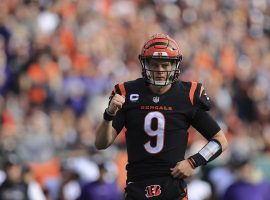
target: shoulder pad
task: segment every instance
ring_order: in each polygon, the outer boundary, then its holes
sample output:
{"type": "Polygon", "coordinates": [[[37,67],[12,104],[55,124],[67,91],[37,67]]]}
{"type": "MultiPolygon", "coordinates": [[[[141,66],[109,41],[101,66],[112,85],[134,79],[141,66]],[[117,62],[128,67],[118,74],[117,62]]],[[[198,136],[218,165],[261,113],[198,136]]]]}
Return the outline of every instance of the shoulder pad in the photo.
{"type": "Polygon", "coordinates": [[[208,97],[202,84],[200,83],[195,82],[191,82],[191,85],[189,95],[190,100],[192,105],[200,108],[207,111],[210,110],[211,106],[211,102],[209,97],[208,97]]]}

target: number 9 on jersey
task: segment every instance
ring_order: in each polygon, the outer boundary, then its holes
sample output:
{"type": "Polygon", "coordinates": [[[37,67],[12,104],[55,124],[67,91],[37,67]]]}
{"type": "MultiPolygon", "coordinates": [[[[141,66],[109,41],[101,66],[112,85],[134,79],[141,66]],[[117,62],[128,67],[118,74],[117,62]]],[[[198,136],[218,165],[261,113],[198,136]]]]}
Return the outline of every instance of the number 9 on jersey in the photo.
{"type": "Polygon", "coordinates": [[[156,112],[150,112],[145,116],[144,125],[144,130],[147,135],[151,137],[156,137],[156,143],[153,147],[151,144],[151,143],[150,139],[146,144],[145,142],[144,147],[147,152],[151,154],[155,154],[160,152],[163,148],[164,144],[164,137],[165,123],[165,119],[164,115],[160,112],[154,111],[156,112]],[[154,131],[152,128],[152,125],[154,117],[157,121],[157,127],[154,131]]]}

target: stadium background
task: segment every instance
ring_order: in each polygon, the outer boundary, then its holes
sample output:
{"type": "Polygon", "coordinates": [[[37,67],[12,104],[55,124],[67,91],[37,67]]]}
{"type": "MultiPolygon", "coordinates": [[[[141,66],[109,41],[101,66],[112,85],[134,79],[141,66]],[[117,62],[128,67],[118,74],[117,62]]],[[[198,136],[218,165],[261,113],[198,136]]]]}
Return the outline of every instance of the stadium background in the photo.
{"type": "MultiPolygon", "coordinates": [[[[238,176],[243,163],[251,162],[256,170],[249,175],[270,181],[270,49],[270,0],[264,0],[123,0],[1,0],[0,5],[0,123],[1,181],[5,176],[4,166],[8,163],[18,163],[23,166],[23,176],[30,175],[32,182],[36,181],[45,192],[47,199],[59,199],[73,200],[80,194],[80,185],[96,180],[99,176],[99,166],[104,165],[107,171],[104,178],[109,182],[116,182],[121,192],[125,184],[125,170],[126,157],[123,134],[118,138],[117,143],[105,151],[97,152],[94,147],[94,131],[107,104],[109,95],[114,84],[139,77],[141,70],[137,57],[144,41],[155,33],[167,33],[178,41],[183,54],[182,73],[179,78],[187,81],[194,80],[203,83],[214,105],[211,114],[218,120],[230,143],[229,149],[218,159],[209,165],[198,170],[192,179],[188,180],[190,187],[190,200],[220,199],[228,187],[238,176]]],[[[188,154],[195,152],[202,146],[203,138],[191,128],[188,154]]]]}

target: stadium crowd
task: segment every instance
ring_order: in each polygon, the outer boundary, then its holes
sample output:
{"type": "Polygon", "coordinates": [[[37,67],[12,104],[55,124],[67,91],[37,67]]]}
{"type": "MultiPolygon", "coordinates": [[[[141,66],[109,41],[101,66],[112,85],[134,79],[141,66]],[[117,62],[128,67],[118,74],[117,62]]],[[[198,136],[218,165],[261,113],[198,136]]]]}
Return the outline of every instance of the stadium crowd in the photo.
{"type": "MultiPolygon", "coordinates": [[[[141,68],[137,57],[146,38],[155,33],[167,33],[179,42],[183,55],[181,79],[187,81],[195,80],[203,83],[214,105],[211,114],[218,120],[230,143],[230,148],[218,159],[209,165],[198,169],[195,175],[189,181],[189,200],[206,200],[233,199],[229,194],[238,192],[237,184],[253,182],[250,190],[259,195],[264,188],[270,187],[265,181],[270,181],[270,16],[270,0],[264,0],[121,0],[0,0],[0,157],[1,164],[0,183],[0,195],[7,195],[6,200],[13,196],[12,190],[19,190],[9,181],[24,185],[31,200],[65,200],[86,199],[105,200],[122,200],[125,183],[125,168],[126,159],[124,134],[120,135],[116,145],[104,151],[96,151],[94,145],[95,129],[107,104],[111,90],[116,83],[134,79],[141,76],[141,68]]],[[[191,128],[187,155],[199,150],[204,139],[191,128]]]]}

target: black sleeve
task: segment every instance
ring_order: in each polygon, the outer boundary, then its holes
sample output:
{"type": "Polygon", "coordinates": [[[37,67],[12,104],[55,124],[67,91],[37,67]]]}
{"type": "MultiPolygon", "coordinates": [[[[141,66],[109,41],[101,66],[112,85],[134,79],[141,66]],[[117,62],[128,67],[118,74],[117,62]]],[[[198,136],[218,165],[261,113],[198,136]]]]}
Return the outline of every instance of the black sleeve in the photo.
{"type": "Polygon", "coordinates": [[[208,140],[210,139],[217,133],[221,130],[219,126],[215,120],[205,111],[201,109],[197,109],[191,121],[191,125],[199,132],[208,140]]]}

